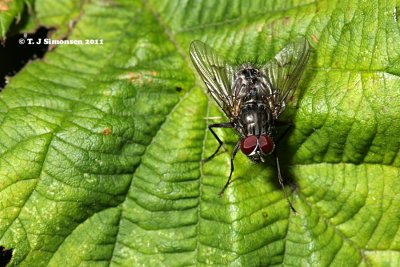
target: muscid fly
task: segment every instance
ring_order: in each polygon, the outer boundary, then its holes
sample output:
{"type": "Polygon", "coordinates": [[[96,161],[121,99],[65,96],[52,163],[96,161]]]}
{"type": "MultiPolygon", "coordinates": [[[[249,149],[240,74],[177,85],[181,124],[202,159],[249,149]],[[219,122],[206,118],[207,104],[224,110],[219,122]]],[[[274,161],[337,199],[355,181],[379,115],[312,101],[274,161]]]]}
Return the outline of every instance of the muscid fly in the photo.
{"type": "Polygon", "coordinates": [[[223,143],[212,128],[234,128],[241,138],[234,147],[231,157],[231,168],[229,178],[219,194],[222,195],[229,184],[234,170],[234,159],[239,149],[251,160],[256,163],[263,162],[268,155],[274,156],[277,171],[278,179],[291,209],[296,212],[288,198],[283,183],[276,146],[293,124],[289,122],[289,127],[277,138],[275,127],[283,123],[277,120],[285,108],[286,103],[293,94],[297,86],[309,58],[310,50],[309,43],[304,37],[287,45],[270,61],[261,67],[257,67],[250,63],[245,64],[238,67],[229,64],[210,47],[199,40],[193,41],[190,47],[190,55],[194,65],[208,89],[210,94],[230,120],[229,122],[219,123],[208,125],[209,129],[219,143],[218,149],[207,159],[213,158],[217,154],[223,143]]]}

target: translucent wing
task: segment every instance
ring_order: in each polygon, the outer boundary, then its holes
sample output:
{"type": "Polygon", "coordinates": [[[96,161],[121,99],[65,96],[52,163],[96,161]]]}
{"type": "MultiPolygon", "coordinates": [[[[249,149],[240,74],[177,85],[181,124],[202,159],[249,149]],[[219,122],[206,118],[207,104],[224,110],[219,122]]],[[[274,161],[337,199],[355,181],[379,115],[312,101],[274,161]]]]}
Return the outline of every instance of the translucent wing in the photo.
{"type": "Polygon", "coordinates": [[[215,51],[210,47],[202,42],[196,40],[191,43],[190,50],[190,55],[194,65],[208,89],[210,94],[226,114],[230,117],[233,105],[232,91],[231,87],[233,82],[233,77],[234,69],[231,65],[227,64],[223,58],[217,55],[215,51]]]}
{"type": "Polygon", "coordinates": [[[275,119],[285,110],[285,103],[293,94],[296,88],[307,63],[309,58],[310,51],[310,47],[308,42],[304,37],[294,42],[289,44],[280,51],[272,60],[262,67],[262,70],[265,76],[273,94],[272,98],[268,100],[275,119]]]}

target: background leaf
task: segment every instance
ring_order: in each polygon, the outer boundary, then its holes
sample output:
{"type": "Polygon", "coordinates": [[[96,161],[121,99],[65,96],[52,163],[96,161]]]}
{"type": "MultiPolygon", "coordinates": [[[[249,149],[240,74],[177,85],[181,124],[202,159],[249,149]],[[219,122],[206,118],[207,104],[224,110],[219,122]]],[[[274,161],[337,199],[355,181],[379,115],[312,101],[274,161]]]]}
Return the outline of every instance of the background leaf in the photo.
{"type": "MultiPolygon", "coordinates": [[[[32,62],[12,78],[0,97],[0,245],[13,251],[12,266],[108,265],[147,266],[228,265],[239,266],[295,265],[396,266],[400,262],[399,147],[400,82],[399,77],[400,41],[396,2],[320,1],[247,1],[122,1],[94,1],[80,5],[79,20],[68,36],[71,40],[103,39],[103,45],[60,45],[41,60],[32,62]],[[188,48],[191,41],[197,39],[204,41],[233,62],[266,61],[297,36],[306,36],[313,48],[311,58],[295,97],[283,116],[294,120],[295,128],[278,148],[286,181],[293,181],[292,201],[300,215],[293,216],[278,183],[272,162],[255,165],[239,152],[236,160],[233,181],[221,199],[217,195],[228,177],[230,153],[238,137],[229,129],[217,132],[226,142],[224,152],[202,165],[201,160],[211,154],[218,145],[207,129],[207,123],[226,120],[207,95],[188,58],[188,48]]],[[[52,14],[66,14],[63,8],[46,9],[37,4],[34,12],[49,19],[52,14]]],[[[59,32],[74,17],[56,15],[47,26],[59,24],[59,32]]]]}
{"type": "Polygon", "coordinates": [[[0,1],[0,39],[4,39],[9,28],[13,21],[16,20],[17,22],[21,20],[21,15],[24,9],[24,4],[30,6],[32,2],[32,0],[13,0],[15,1],[7,0],[4,0],[0,1]]]}

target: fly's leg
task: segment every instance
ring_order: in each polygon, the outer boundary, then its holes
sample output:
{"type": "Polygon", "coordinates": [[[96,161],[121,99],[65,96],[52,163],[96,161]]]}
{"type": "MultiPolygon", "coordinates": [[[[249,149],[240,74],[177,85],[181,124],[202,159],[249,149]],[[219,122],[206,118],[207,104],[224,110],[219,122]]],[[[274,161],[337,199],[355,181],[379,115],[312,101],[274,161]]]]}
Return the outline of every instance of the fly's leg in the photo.
{"type": "Polygon", "coordinates": [[[291,121],[277,121],[275,122],[277,126],[280,126],[287,125],[287,127],[283,133],[279,136],[275,142],[275,144],[278,144],[288,133],[294,126],[294,123],[291,121]]]}
{"type": "Polygon", "coordinates": [[[274,157],[278,175],[278,180],[284,193],[285,197],[287,200],[291,210],[292,210],[295,215],[297,215],[297,212],[293,206],[289,199],[286,191],[284,187],[283,181],[280,168],[279,160],[275,150],[273,154],[274,157]]]}
{"type": "Polygon", "coordinates": [[[234,159],[239,149],[240,145],[240,140],[235,146],[232,152],[231,159],[231,168],[229,177],[226,183],[222,189],[219,193],[219,197],[223,197],[221,196],[223,195],[225,190],[228,186],[230,182],[234,169],[234,159]]]}
{"type": "Polygon", "coordinates": [[[223,142],[213,130],[213,128],[233,128],[233,127],[232,123],[228,122],[224,122],[226,123],[218,123],[209,125],[208,127],[211,132],[216,139],[218,141],[219,145],[215,152],[210,156],[206,159],[203,161],[207,161],[211,159],[218,153],[220,149],[223,144],[223,142]]]}
{"type": "MultiPolygon", "coordinates": [[[[273,154],[273,155],[275,159],[276,169],[277,167],[278,179],[279,183],[282,189],[290,207],[290,208],[296,216],[297,212],[293,206],[289,199],[286,191],[284,187],[283,180],[281,173],[279,161],[279,159],[277,155],[276,148],[273,154]]],[[[275,121],[275,126],[280,126],[287,125],[287,127],[284,131],[277,139],[274,144],[277,144],[287,135],[289,131],[293,128],[294,124],[292,121],[275,121]]]]}

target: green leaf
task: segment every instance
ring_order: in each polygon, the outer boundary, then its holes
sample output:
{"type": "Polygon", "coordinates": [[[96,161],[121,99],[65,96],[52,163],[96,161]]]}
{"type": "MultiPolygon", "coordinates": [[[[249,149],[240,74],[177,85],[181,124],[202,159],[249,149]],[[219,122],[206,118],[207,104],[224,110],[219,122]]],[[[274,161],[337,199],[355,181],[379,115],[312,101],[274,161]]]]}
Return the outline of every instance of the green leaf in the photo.
{"type": "Polygon", "coordinates": [[[24,4],[30,6],[32,1],[30,0],[3,0],[1,1],[0,2],[0,39],[4,39],[8,30],[10,26],[14,20],[17,22],[21,19],[21,15],[24,9],[24,4]]]}
{"type": "Polygon", "coordinates": [[[49,28],[55,28],[56,30],[52,37],[52,38],[57,39],[61,39],[65,37],[73,28],[74,24],[79,20],[85,1],[67,0],[50,1],[44,0],[35,0],[36,20],[38,24],[45,26],[49,28]]]}
{"type": "MultiPolygon", "coordinates": [[[[400,264],[399,168],[400,60],[400,36],[396,2],[360,1],[308,1],[127,1],[86,1],[81,7],[79,20],[69,36],[71,40],[104,40],[102,45],[61,45],[46,54],[45,58],[29,64],[12,79],[0,95],[0,246],[14,251],[10,266],[120,266],[211,266],[215,265],[246,266],[290,265],[299,266],[396,266],[400,264]],[[230,128],[216,131],[225,143],[223,151],[210,161],[202,163],[217,148],[217,142],[207,129],[207,124],[228,121],[207,94],[189,59],[188,48],[192,40],[201,39],[233,63],[248,60],[262,62],[273,57],[285,44],[303,35],[311,42],[312,55],[295,96],[282,117],[294,120],[295,128],[278,146],[283,177],[294,186],[286,186],[299,215],[292,214],[278,182],[272,159],[265,164],[254,165],[241,153],[237,154],[232,182],[221,199],[217,195],[229,176],[231,151],[238,138],[230,128]]],[[[58,15],[67,13],[55,5],[53,10],[41,10],[37,4],[34,11],[58,18],[48,24],[58,25],[61,33],[68,20],[58,15]]]]}

